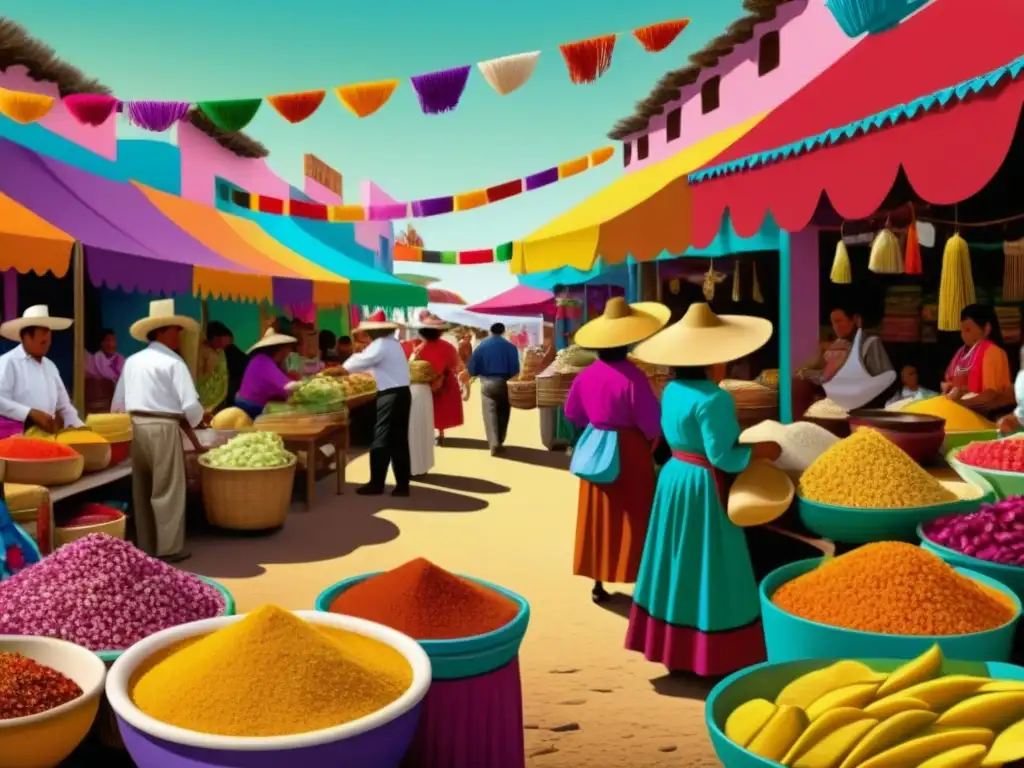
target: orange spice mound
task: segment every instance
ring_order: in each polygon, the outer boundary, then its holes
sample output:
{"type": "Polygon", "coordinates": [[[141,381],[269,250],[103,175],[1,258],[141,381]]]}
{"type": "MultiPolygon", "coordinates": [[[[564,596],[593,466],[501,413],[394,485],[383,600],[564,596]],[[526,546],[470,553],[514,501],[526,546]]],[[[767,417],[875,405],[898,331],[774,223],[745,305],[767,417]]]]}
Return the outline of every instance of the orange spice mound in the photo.
{"type": "Polygon", "coordinates": [[[342,593],[330,606],[331,612],[359,617],[389,626],[417,640],[440,640],[464,638],[497,630],[511,622],[519,612],[519,605],[498,592],[444,570],[423,558],[418,558],[392,570],[367,579],[342,593]]]}
{"type": "Polygon", "coordinates": [[[879,542],[865,545],[848,553],[825,562],[817,568],[783,585],[772,595],[772,602],[786,612],[819,623],[856,630],[884,634],[919,635],[959,635],[991,630],[1006,624],[1014,617],[1014,607],[997,593],[958,573],[937,556],[911,544],[894,542],[879,542]]]}

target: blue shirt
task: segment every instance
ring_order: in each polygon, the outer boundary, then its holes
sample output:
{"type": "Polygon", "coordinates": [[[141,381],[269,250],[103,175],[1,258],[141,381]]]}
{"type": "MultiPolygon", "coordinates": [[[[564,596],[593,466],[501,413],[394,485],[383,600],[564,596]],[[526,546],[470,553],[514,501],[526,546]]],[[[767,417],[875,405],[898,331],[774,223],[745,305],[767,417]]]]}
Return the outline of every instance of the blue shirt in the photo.
{"type": "Polygon", "coordinates": [[[474,377],[491,377],[508,379],[519,373],[520,369],[518,349],[509,341],[501,336],[492,335],[480,343],[472,355],[468,365],[469,374],[474,377]]]}

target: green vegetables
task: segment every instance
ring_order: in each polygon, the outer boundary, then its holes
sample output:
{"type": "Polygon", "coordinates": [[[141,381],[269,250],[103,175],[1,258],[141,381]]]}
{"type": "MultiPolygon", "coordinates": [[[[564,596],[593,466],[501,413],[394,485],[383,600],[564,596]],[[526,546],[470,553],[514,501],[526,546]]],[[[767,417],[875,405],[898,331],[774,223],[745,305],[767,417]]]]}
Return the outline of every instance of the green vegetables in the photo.
{"type": "Polygon", "coordinates": [[[271,432],[250,432],[236,436],[225,444],[208,452],[201,457],[201,461],[209,466],[217,468],[252,469],[272,468],[286,465],[295,459],[295,455],[285,449],[281,436],[271,432]]]}
{"type": "Polygon", "coordinates": [[[316,376],[301,383],[292,393],[289,399],[289,404],[311,412],[322,413],[343,409],[346,402],[346,392],[339,378],[327,376],[316,376]]]}

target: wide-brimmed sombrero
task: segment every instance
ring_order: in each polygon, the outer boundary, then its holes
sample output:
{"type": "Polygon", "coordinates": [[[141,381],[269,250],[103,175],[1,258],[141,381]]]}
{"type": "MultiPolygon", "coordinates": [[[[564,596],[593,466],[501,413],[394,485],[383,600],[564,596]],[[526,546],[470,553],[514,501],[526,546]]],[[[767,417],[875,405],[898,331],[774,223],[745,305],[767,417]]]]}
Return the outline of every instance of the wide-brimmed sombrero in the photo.
{"type": "Polygon", "coordinates": [[[792,479],[784,472],[765,460],[753,460],[748,466],[736,479],[730,488],[727,506],[728,517],[733,524],[743,527],[763,525],[774,521],[784,514],[793,501],[795,489],[792,479]]]}
{"type": "Polygon", "coordinates": [[[381,330],[398,330],[399,324],[389,320],[383,310],[378,310],[362,320],[353,332],[359,332],[381,330]]]}
{"type": "Polygon", "coordinates": [[[424,309],[415,320],[409,322],[407,326],[410,330],[433,329],[443,331],[451,329],[455,326],[424,309]]]}
{"type": "Polygon", "coordinates": [[[716,315],[707,303],[694,303],[689,308],[683,318],[637,346],[632,354],[640,360],[649,364],[673,367],[705,366],[733,361],[749,355],[766,344],[773,332],[773,324],[768,320],[754,317],[734,315],[716,315]]]}
{"type": "Polygon", "coordinates": [[[292,336],[278,333],[272,328],[268,328],[261,339],[253,345],[247,350],[247,354],[251,354],[255,351],[260,349],[278,346],[296,344],[298,343],[298,339],[292,336]]]}
{"type": "Polygon", "coordinates": [[[11,341],[20,341],[21,331],[26,328],[33,327],[45,328],[54,331],[66,330],[72,326],[72,319],[50,316],[48,305],[35,305],[27,308],[21,317],[0,324],[0,336],[11,341]]]}
{"type": "Polygon", "coordinates": [[[669,321],[671,313],[668,307],[656,302],[644,302],[629,304],[622,297],[612,297],[607,301],[603,314],[585,324],[574,335],[574,344],[590,349],[609,349],[632,345],[649,337],[664,327],[669,321]]]}
{"type": "Polygon", "coordinates": [[[150,333],[161,328],[178,327],[188,332],[198,333],[199,329],[198,323],[192,317],[176,314],[174,299],[161,299],[150,302],[148,316],[135,322],[130,328],[130,335],[135,340],[146,343],[150,333]]]}

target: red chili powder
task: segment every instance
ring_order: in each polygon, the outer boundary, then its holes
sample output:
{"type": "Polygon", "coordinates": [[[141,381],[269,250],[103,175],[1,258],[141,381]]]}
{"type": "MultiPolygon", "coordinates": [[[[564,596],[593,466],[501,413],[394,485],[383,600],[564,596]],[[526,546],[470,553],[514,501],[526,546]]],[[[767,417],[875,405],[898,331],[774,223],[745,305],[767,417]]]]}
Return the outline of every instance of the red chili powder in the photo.
{"type": "Polygon", "coordinates": [[[0,440],[0,459],[31,460],[66,458],[74,457],[78,455],[74,449],[58,442],[26,437],[15,436],[0,440]]]}
{"type": "Polygon", "coordinates": [[[81,696],[82,691],[78,684],[55,670],[18,653],[0,651],[0,721],[38,714],[60,706],[81,696]]]}
{"type": "Polygon", "coordinates": [[[462,638],[492,632],[510,623],[519,612],[519,605],[498,592],[453,574],[422,558],[418,558],[390,571],[368,579],[343,592],[330,607],[331,612],[364,618],[393,628],[418,640],[442,640],[462,638]]]}

